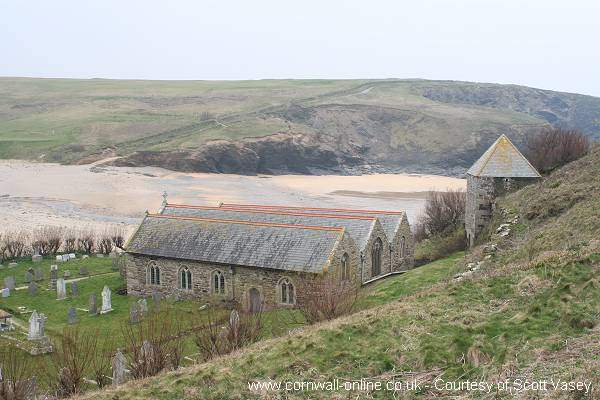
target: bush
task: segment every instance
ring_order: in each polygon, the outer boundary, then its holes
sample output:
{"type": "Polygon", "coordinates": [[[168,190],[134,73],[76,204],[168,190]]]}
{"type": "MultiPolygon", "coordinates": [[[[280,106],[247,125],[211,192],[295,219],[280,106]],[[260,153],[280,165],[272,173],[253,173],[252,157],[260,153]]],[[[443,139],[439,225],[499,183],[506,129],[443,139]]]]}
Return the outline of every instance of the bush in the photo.
{"type": "Polygon", "coordinates": [[[94,252],[95,246],[95,235],[93,231],[86,231],[80,233],[77,241],[78,245],[78,251],[81,253],[90,254],[94,252]]]}
{"type": "Polygon", "coordinates": [[[451,232],[431,236],[418,244],[415,249],[415,265],[417,266],[425,264],[447,256],[457,251],[465,250],[467,245],[464,227],[460,227],[451,232]]]}
{"type": "Polygon", "coordinates": [[[303,297],[300,303],[299,308],[304,317],[306,322],[310,324],[326,320],[330,320],[351,313],[358,298],[359,288],[356,282],[340,280],[333,276],[316,276],[314,277],[306,277],[299,282],[297,293],[302,293],[303,297]]]}
{"type": "Polygon", "coordinates": [[[36,387],[36,382],[32,375],[31,359],[20,351],[16,350],[12,347],[7,346],[0,348],[0,399],[21,400],[27,400],[35,397],[36,387]]]}
{"type": "Polygon", "coordinates": [[[529,160],[536,169],[540,172],[548,172],[580,158],[588,153],[590,148],[590,142],[588,138],[580,132],[572,129],[554,128],[546,128],[536,134],[529,137],[526,143],[526,153],[529,160]]]}
{"type": "Polygon", "coordinates": [[[28,235],[20,230],[15,232],[8,232],[3,235],[1,239],[0,245],[0,249],[1,253],[3,259],[15,259],[21,257],[25,254],[26,246],[28,243],[28,235]]]}
{"type": "Polygon", "coordinates": [[[419,219],[418,224],[422,225],[421,229],[421,236],[426,237],[430,237],[434,235],[441,235],[450,232],[463,225],[465,212],[466,198],[466,193],[462,190],[449,190],[444,192],[434,191],[429,192],[427,196],[423,215],[419,219]]]}

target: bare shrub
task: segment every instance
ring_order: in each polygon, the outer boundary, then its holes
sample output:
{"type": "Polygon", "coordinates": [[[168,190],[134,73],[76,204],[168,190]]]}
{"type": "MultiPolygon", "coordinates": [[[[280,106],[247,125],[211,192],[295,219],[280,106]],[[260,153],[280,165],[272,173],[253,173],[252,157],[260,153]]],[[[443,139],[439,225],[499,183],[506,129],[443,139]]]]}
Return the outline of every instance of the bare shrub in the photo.
{"type": "Polygon", "coordinates": [[[125,232],[123,228],[121,227],[115,227],[110,233],[110,237],[112,241],[113,246],[119,249],[124,250],[125,240],[125,232]]]}
{"type": "Polygon", "coordinates": [[[262,310],[251,312],[238,304],[232,311],[221,309],[211,306],[204,315],[200,316],[194,327],[194,341],[204,359],[206,360],[211,359],[217,356],[227,354],[257,341],[260,337],[262,330],[262,310]]]}
{"type": "Polygon", "coordinates": [[[131,376],[136,379],[153,376],[167,368],[176,369],[180,364],[183,352],[183,340],[184,332],[181,325],[181,319],[172,309],[159,313],[152,313],[147,316],[139,323],[135,325],[128,323],[122,324],[122,331],[127,347],[126,356],[129,360],[131,376]]]}
{"type": "Polygon", "coordinates": [[[462,225],[464,221],[466,198],[466,193],[462,190],[449,190],[444,192],[430,191],[427,196],[424,212],[420,219],[419,223],[423,225],[424,235],[427,237],[438,234],[443,234],[451,231],[462,225]]]}
{"type": "Polygon", "coordinates": [[[105,234],[104,236],[100,237],[98,241],[97,242],[98,251],[103,254],[107,255],[111,253],[113,249],[113,243],[111,237],[105,234]]]}
{"type": "Polygon", "coordinates": [[[579,131],[573,129],[555,128],[545,128],[538,133],[528,137],[526,144],[526,151],[529,162],[541,172],[548,172],[584,156],[589,152],[590,146],[590,139],[579,131]]]}
{"type": "Polygon", "coordinates": [[[63,250],[64,248],[65,253],[73,253],[77,251],[77,232],[73,230],[69,230],[65,232],[64,239],[63,250]]]}
{"type": "Polygon", "coordinates": [[[34,398],[36,389],[36,382],[31,373],[32,369],[30,358],[26,357],[21,351],[5,346],[0,349],[0,399],[13,400],[25,400],[34,398]]]}
{"type": "Polygon", "coordinates": [[[81,232],[78,236],[77,242],[78,250],[81,253],[89,254],[93,253],[96,244],[96,240],[95,235],[93,231],[89,230],[90,231],[85,231],[81,232]]]}
{"type": "Polygon", "coordinates": [[[46,361],[41,362],[50,364],[43,366],[42,370],[46,372],[49,385],[59,397],[66,397],[83,392],[85,374],[89,369],[90,364],[94,358],[97,347],[98,335],[91,332],[85,332],[76,327],[70,327],[64,329],[62,333],[54,344],[54,349],[46,361]]]}
{"type": "Polygon", "coordinates": [[[325,276],[305,277],[299,281],[298,289],[298,293],[302,293],[303,297],[299,305],[299,309],[308,323],[311,324],[321,321],[334,319],[340,316],[351,313],[358,298],[359,288],[357,282],[340,280],[330,274],[325,276]]]}
{"type": "Polygon", "coordinates": [[[13,259],[21,257],[25,254],[25,249],[28,242],[28,236],[25,232],[21,231],[16,231],[14,232],[9,232],[5,233],[2,239],[2,244],[1,246],[6,259],[13,259]]]}
{"type": "Polygon", "coordinates": [[[413,234],[413,238],[414,236],[415,243],[419,243],[425,239],[427,238],[427,236],[424,224],[420,221],[422,217],[419,217],[413,228],[414,233],[413,234]]]}
{"type": "MultiPolygon", "coordinates": [[[[91,342],[92,347],[91,352],[92,352],[92,356],[90,364],[90,372],[94,380],[99,388],[103,388],[111,383],[111,379],[109,377],[111,374],[111,360],[112,352],[106,350],[114,348],[114,337],[105,334],[101,339],[91,342]]],[[[100,338],[99,332],[96,332],[96,336],[100,338]]]]}
{"type": "Polygon", "coordinates": [[[63,238],[62,235],[62,228],[51,226],[47,226],[36,230],[33,232],[31,246],[34,254],[38,254],[44,256],[56,254],[61,247],[63,238]]]}

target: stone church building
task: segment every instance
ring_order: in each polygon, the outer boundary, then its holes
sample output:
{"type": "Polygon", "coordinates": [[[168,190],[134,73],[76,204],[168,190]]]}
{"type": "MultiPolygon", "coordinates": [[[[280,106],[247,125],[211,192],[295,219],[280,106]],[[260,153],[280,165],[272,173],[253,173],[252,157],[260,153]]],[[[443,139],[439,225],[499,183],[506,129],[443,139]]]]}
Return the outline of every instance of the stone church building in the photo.
{"type": "Polygon", "coordinates": [[[487,224],[492,215],[496,198],[506,193],[516,190],[541,178],[539,173],[509,139],[506,135],[501,135],[492,145],[473,165],[467,172],[467,191],[465,217],[465,229],[469,246],[473,246],[477,237],[487,224]]]}
{"type": "Polygon", "coordinates": [[[323,274],[335,279],[363,284],[405,271],[413,266],[413,239],[405,212],[225,204],[215,207],[169,204],[165,201],[158,214],[147,214],[128,242],[127,288],[130,295],[147,296],[157,292],[164,296],[175,295],[179,297],[242,303],[251,309],[294,306],[304,301],[304,293],[300,293],[299,282],[305,278],[323,274]]]}

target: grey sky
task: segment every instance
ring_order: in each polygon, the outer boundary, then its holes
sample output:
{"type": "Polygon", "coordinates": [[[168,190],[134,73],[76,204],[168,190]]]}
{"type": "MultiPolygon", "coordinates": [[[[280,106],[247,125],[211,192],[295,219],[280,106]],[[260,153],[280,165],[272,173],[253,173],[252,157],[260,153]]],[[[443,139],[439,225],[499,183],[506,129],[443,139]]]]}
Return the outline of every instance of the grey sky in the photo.
{"type": "Polygon", "coordinates": [[[0,5],[0,76],[137,78],[144,79],[248,79],[271,78],[411,78],[449,79],[521,84],[536,87],[589,94],[600,96],[600,1],[508,0],[498,1],[476,0],[369,1],[201,0],[194,1],[58,0],[47,1],[3,0],[0,5]]]}

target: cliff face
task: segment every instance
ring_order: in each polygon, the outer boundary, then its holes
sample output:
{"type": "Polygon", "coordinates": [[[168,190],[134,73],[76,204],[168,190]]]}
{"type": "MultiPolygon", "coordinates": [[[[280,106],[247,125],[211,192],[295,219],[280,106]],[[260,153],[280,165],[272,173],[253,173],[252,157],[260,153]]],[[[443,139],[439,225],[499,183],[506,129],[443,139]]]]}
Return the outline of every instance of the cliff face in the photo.
{"type": "Polygon", "coordinates": [[[116,165],[141,166],[149,165],[190,172],[221,172],[245,174],[266,173],[353,173],[403,171],[459,174],[503,132],[519,146],[526,136],[549,124],[579,128],[593,138],[600,139],[600,98],[548,91],[520,86],[441,81],[393,80],[296,81],[292,80],[237,82],[163,82],[86,80],[0,79],[0,157],[78,163],[113,157],[116,165]]]}

